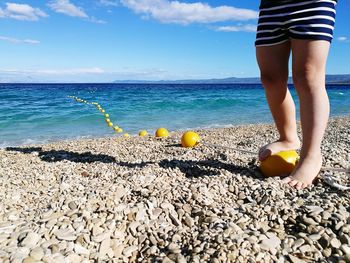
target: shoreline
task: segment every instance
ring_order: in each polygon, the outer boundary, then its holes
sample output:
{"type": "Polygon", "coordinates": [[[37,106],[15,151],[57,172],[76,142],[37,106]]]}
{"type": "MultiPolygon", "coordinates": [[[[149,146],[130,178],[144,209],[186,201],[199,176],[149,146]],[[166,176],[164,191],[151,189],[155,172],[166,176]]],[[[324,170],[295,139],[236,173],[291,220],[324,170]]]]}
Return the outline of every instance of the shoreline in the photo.
{"type": "MultiPolygon", "coordinates": [[[[201,144],[188,150],[179,146],[182,132],[171,132],[172,138],[158,139],[152,137],[112,137],[75,140],[37,145],[30,145],[0,149],[0,250],[0,261],[7,262],[68,262],[94,262],[98,261],[127,262],[240,262],[278,262],[303,260],[307,262],[326,260],[333,262],[350,260],[350,212],[348,208],[350,201],[350,191],[339,191],[330,188],[320,180],[312,189],[296,190],[281,184],[279,178],[264,178],[259,171],[256,157],[224,149],[215,149],[201,144]]],[[[272,124],[251,124],[231,127],[196,130],[205,142],[255,151],[262,145],[276,138],[276,131],[272,124]]],[[[325,166],[347,168],[350,161],[350,116],[330,118],[322,149],[325,166]]],[[[331,172],[334,178],[343,184],[350,184],[349,175],[331,172]]]]}
{"type": "MultiPolygon", "coordinates": [[[[4,146],[0,146],[0,151],[9,147],[24,147],[39,146],[43,146],[48,144],[67,143],[78,141],[93,140],[97,140],[115,138],[123,138],[123,135],[125,132],[122,133],[113,135],[98,136],[94,136],[85,138],[81,137],[62,139],[50,139],[43,143],[39,143],[33,142],[35,143],[21,144],[16,144],[4,146]]],[[[187,131],[191,130],[199,132],[202,131],[214,131],[217,129],[228,129],[242,127],[261,126],[270,125],[270,126],[275,124],[272,122],[263,122],[259,123],[245,123],[235,124],[219,125],[216,127],[212,127],[206,126],[208,127],[187,128],[175,130],[169,130],[170,134],[177,134],[187,131]]],[[[339,116],[333,116],[329,118],[329,122],[339,119],[350,119],[350,115],[341,115],[339,116]]],[[[147,132],[150,132],[152,130],[152,133],[149,133],[148,137],[154,137],[155,130],[147,129],[147,132]]],[[[137,132],[136,134],[130,134],[131,137],[139,137],[137,132]]],[[[297,120],[299,126],[300,124],[300,120],[297,120]]]]}

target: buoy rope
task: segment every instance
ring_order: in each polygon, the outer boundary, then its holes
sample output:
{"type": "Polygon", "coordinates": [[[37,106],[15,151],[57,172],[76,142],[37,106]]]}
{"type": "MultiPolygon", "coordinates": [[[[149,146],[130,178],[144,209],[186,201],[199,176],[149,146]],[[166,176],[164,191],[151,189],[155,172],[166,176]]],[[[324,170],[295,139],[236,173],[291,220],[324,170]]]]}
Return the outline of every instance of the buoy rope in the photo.
{"type": "MultiPolygon", "coordinates": [[[[90,102],[88,101],[75,96],[68,96],[68,97],[73,99],[77,102],[81,103],[88,104],[96,106],[97,109],[104,115],[105,119],[106,122],[109,127],[113,128],[115,132],[119,133],[123,132],[123,130],[120,126],[114,125],[113,124],[110,120],[110,115],[101,107],[99,103],[95,102],[90,102]]],[[[127,137],[130,135],[128,133],[124,133],[124,136],[127,137]]]]}

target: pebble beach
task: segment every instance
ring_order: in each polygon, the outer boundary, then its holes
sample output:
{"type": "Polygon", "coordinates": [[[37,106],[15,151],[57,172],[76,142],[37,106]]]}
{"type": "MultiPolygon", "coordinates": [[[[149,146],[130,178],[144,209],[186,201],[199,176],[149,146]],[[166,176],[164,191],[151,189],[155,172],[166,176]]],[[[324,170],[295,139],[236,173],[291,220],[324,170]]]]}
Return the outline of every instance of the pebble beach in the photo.
{"type": "MultiPolygon", "coordinates": [[[[334,189],[325,184],[321,177],[312,188],[297,190],[281,183],[279,178],[264,178],[259,170],[256,156],[219,147],[214,148],[204,144],[189,149],[180,147],[181,132],[171,132],[171,136],[160,140],[153,136],[143,137],[115,137],[69,141],[46,144],[4,148],[0,150],[0,262],[85,262],[216,262],[350,262],[350,192],[334,189]]],[[[202,142],[255,151],[265,144],[278,138],[273,124],[257,124],[195,131],[201,136],[202,142]]],[[[330,119],[323,145],[323,166],[348,169],[350,162],[350,117],[338,117],[330,119]]],[[[342,185],[350,185],[350,174],[329,171],[335,180],[342,185]]]]}

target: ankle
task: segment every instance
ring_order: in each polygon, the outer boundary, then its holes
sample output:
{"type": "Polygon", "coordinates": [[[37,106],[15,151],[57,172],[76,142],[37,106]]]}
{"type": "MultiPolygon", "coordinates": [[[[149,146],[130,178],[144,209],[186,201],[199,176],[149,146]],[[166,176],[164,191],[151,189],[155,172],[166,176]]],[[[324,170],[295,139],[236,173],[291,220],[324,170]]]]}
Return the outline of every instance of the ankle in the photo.
{"type": "Polygon", "coordinates": [[[288,143],[286,144],[292,145],[296,145],[298,148],[300,145],[300,141],[298,137],[288,138],[290,137],[280,137],[278,141],[281,142],[288,143]]]}
{"type": "Polygon", "coordinates": [[[304,151],[302,150],[300,154],[300,159],[308,159],[315,160],[322,159],[322,154],[321,149],[315,149],[317,150],[308,151],[304,151]]]}

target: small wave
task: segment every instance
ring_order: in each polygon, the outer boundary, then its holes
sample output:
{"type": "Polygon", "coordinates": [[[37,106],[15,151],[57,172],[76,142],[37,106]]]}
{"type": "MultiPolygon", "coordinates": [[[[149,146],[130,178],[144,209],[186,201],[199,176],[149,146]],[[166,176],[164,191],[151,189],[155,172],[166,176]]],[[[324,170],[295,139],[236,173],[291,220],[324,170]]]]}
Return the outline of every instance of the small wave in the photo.
{"type": "Polygon", "coordinates": [[[79,140],[101,138],[106,137],[110,137],[110,135],[103,136],[103,135],[97,136],[99,135],[81,135],[83,136],[65,137],[53,137],[44,139],[40,138],[33,139],[31,138],[24,139],[15,141],[16,140],[10,141],[4,141],[0,143],[0,149],[2,149],[8,147],[30,146],[33,145],[41,145],[50,143],[63,142],[74,141],[79,140]]]}

